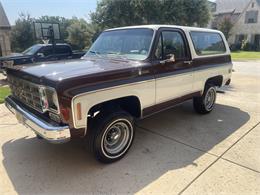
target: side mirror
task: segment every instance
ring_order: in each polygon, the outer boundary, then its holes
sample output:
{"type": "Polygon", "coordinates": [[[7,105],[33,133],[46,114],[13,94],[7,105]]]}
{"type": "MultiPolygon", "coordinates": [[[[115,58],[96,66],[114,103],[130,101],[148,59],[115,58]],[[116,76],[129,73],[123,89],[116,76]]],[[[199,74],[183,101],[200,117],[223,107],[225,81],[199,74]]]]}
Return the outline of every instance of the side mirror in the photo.
{"type": "Polygon", "coordinates": [[[42,53],[37,53],[37,57],[44,57],[44,54],[42,53]]]}
{"type": "Polygon", "coordinates": [[[173,54],[169,54],[167,55],[165,60],[160,61],[161,64],[170,63],[176,62],[175,61],[175,55],[173,54]]]}

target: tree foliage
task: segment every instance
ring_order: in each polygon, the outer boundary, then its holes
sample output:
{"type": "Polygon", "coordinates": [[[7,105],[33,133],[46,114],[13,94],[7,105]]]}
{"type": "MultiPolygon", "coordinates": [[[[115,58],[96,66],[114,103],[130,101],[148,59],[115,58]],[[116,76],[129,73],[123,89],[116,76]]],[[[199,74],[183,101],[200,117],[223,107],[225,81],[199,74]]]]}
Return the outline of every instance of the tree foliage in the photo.
{"type": "MultiPolygon", "coordinates": [[[[32,18],[27,14],[21,14],[19,19],[16,21],[15,25],[12,29],[12,45],[13,51],[21,51],[40,41],[34,40],[33,26],[33,22],[60,23],[61,38],[61,42],[67,42],[72,45],[73,49],[81,49],[88,48],[97,37],[104,29],[123,26],[149,24],[172,24],[177,25],[200,26],[202,27],[207,25],[210,18],[209,9],[207,0],[99,0],[97,6],[96,11],[90,14],[90,22],[75,17],[71,19],[57,16],[43,16],[39,18],[32,18]]],[[[222,27],[226,29],[227,24],[222,27]]]]}
{"type": "Polygon", "coordinates": [[[72,49],[83,49],[90,46],[92,42],[92,38],[96,32],[95,25],[88,24],[84,19],[79,19],[75,17],[71,19],[67,19],[63,17],[55,16],[43,16],[39,18],[31,18],[30,15],[21,13],[19,19],[15,21],[15,25],[12,27],[11,38],[12,51],[16,52],[20,52],[26,49],[36,43],[40,43],[41,41],[35,39],[34,34],[34,29],[33,24],[34,22],[55,23],[59,23],[60,27],[61,39],[56,42],[66,42],[72,45],[72,49]]]}
{"type": "Polygon", "coordinates": [[[92,37],[94,33],[94,32],[90,24],[88,24],[85,20],[76,18],[74,17],[70,22],[71,24],[67,27],[68,36],[66,40],[71,44],[73,48],[78,49],[83,49],[86,47],[90,46],[92,42],[92,37]]]}
{"type": "Polygon", "coordinates": [[[20,14],[20,16],[18,20],[16,20],[15,25],[12,29],[11,34],[11,42],[12,50],[18,52],[20,52],[31,46],[34,43],[33,34],[32,22],[33,20],[30,16],[29,14],[20,14]]]}
{"type": "Polygon", "coordinates": [[[233,23],[232,23],[230,18],[226,17],[220,22],[219,26],[218,24],[218,28],[221,32],[222,31],[226,38],[228,41],[228,39],[230,35],[231,30],[233,26],[233,23]]]}
{"type": "Polygon", "coordinates": [[[187,25],[206,26],[210,18],[209,9],[208,4],[206,0],[101,0],[97,6],[96,12],[91,14],[91,18],[94,23],[99,24],[103,28],[107,28],[132,25],[151,24],[157,23],[158,24],[164,24],[187,25]]]}

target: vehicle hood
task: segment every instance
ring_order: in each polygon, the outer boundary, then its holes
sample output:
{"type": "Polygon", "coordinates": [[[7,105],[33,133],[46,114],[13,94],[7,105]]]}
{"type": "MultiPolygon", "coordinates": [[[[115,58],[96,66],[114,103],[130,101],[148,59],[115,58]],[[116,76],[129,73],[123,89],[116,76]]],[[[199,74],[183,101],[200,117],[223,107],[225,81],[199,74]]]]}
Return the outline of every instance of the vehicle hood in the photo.
{"type": "Polygon", "coordinates": [[[132,68],[130,67],[138,66],[139,63],[135,61],[121,60],[108,59],[94,58],[87,58],[83,59],[69,61],[63,61],[47,63],[37,65],[29,66],[16,66],[12,68],[23,74],[30,75],[37,78],[46,79],[53,81],[61,81],[67,79],[83,76],[85,77],[90,75],[108,72],[116,70],[125,69],[132,68]]]}
{"type": "Polygon", "coordinates": [[[28,58],[32,56],[30,55],[25,55],[21,53],[14,53],[12,54],[7,56],[1,57],[0,56],[0,61],[9,61],[14,60],[28,58]]]}

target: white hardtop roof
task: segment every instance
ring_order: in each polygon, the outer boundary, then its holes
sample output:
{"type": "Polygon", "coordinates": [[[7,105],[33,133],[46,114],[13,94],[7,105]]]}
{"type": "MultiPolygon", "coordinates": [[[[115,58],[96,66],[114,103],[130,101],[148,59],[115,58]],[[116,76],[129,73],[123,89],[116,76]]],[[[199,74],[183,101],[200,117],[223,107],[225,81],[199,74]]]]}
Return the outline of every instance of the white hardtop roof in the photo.
{"type": "Polygon", "coordinates": [[[147,28],[155,30],[158,30],[160,28],[177,28],[181,29],[185,31],[199,31],[212,32],[216,32],[220,33],[220,31],[211,29],[195,27],[184,26],[172,25],[140,25],[136,26],[130,26],[115,28],[104,30],[107,31],[117,30],[132,29],[143,28],[147,28]]]}

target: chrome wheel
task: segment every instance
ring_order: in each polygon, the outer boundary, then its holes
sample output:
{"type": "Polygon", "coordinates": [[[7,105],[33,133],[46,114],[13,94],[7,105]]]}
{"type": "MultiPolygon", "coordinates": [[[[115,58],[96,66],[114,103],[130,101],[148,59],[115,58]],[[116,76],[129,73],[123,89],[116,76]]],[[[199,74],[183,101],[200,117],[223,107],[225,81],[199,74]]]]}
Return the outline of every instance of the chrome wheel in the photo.
{"type": "Polygon", "coordinates": [[[214,87],[210,87],[205,96],[204,102],[206,110],[210,111],[211,110],[213,109],[215,103],[216,97],[216,89],[214,87]]]}
{"type": "Polygon", "coordinates": [[[102,137],[102,150],[105,155],[110,158],[116,158],[122,155],[123,155],[130,145],[131,141],[133,137],[133,128],[131,123],[127,120],[123,119],[120,119],[115,121],[107,127],[102,137]]]}

